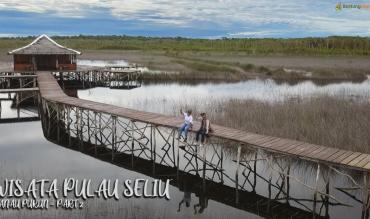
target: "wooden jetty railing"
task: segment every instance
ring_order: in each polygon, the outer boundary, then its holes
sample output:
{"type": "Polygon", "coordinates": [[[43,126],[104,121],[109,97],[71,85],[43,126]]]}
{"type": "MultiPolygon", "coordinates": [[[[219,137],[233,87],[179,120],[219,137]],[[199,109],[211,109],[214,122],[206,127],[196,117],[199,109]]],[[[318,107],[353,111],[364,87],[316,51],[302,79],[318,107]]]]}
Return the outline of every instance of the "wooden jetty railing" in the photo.
{"type": "Polygon", "coordinates": [[[104,68],[100,69],[81,71],[71,71],[65,72],[61,71],[57,72],[53,72],[53,74],[63,88],[73,88],[82,89],[96,87],[108,87],[112,89],[131,89],[135,88],[140,87],[142,83],[141,78],[142,73],[137,69],[124,68],[120,69],[114,69],[104,68]]]}
{"type": "MultiPolygon", "coordinates": [[[[294,140],[263,135],[247,132],[232,128],[217,125],[213,125],[215,131],[209,135],[221,138],[231,140],[236,142],[272,152],[294,156],[301,159],[323,163],[355,169],[366,172],[370,171],[370,154],[366,154],[311,144],[294,140]]],[[[54,78],[50,73],[42,72],[37,72],[39,88],[42,98],[47,101],[62,104],[69,105],[96,112],[100,112],[109,114],[113,116],[117,116],[161,126],[177,129],[182,123],[182,118],[167,116],[161,114],[139,111],[110,105],[86,100],[79,99],[67,96],[62,90],[54,78]]],[[[195,123],[193,130],[199,129],[199,123],[195,123]]]]}
{"type": "MultiPolygon", "coordinates": [[[[143,149],[141,155],[137,153],[133,155],[135,150],[131,150],[130,153],[117,153],[115,159],[111,160],[112,148],[104,147],[99,147],[97,150],[95,145],[88,141],[83,142],[83,150],[79,145],[80,141],[78,138],[72,137],[73,144],[70,145],[68,141],[60,139],[69,139],[68,133],[64,132],[59,136],[60,140],[58,142],[58,136],[49,134],[48,139],[55,142],[64,147],[81,152],[106,162],[111,162],[115,165],[140,173],[153,178],[164,180],[171,179],[170,184],[176,187],[182,192],[193,193],[198,197],[199,204],[195,206],[200,214],[206,208],[208,200],[212,200],[266,218],[329,218],[329,207],[335,205],[340,204],[334,203],[327,199],[318,202],[318,208],[323,209],[323,215],[308,210],[315,200],[313,198],[309,199],[295,198],[289,191],[291,182],[280,177],[278,181],[269,183],[269,186],[274,188],[277,192],[277,198],[267,197],[256,193],[257,180],[266,182],[270,181],[258,174],[256,170],[256,162],[251,168],[245,171],[255,179],[247,184],[241,181],[235,184],[237,176],[233,173],[230,174],[218,169],[213,169],[206,165],[202,165],[204,160],[195,153],[191,153],[191,150],[197,150],[197,147],[191,147],[190,151],[185,150],[181,152],[187,154],[189,159],[184,162],[183,167],[198,165],[199,169],[175,169],[170,166],[153,162],[150,158],[145,156],[145,152],[143,149]],[[210,177],[215,174],[220,174],[226,179],[230,179],[231,183],[224,182],[220,183],[210,177]],[[247,185],[250,187],[250,191],[247,190],[247,185]],[[197,174],[192,174],[192,172],[200,172],[197,174]],[[202,172],[206,174],[199,175],[202,172]]],[[[155,153],[158,158],[164,155],[152,149],[147,151],[151,154],[155,153]]],[[[44,124],[50,122],[43,120],[44,124]]],[[[59,123],[54,120],[54,124],[59,123]]],[[[173,200],[179,202],[181,200],[173,200]]]]}
{"type": "MultiPolygon", "coordinates": [[[[309,161],[316,169],[313,186],[305,185],[301,180],[295,179],[314,192],[314,200],[321,196],[340,202],[336,198],[321,190],[318,185],[321,177],[329,185],[330,171],[345,176],[356,185],[356,189],[362,189],[363,218],[368,218],[369,198],[368,173],[370,169],[370,155],[362,153],[321,146],[294,140],[257,134],[217,125],[213,125],[214,130],[209,141],[204,149],[193,148],[193,152],[183,152],[178,148],[181,143],[176,140],[177,129],[183,123],[181,118],[146,112],[70,97],[64,93],[53,76],[50,72],[37,72],[37,76],[40,93],[39,101],[45,136],[49,138],[54,135],[57,143],[64,142],[68,145],[78,145],[82,151],[87,143],[93,145],[94,154],[98,154],[101,148],[109,148],[109,155],[112,162],[124,153],[131,153],[132,158],[144,156],[153,162],[153,168],[159,164],[174,168],[180,171],[180,167],[185,160],[190,161],[182,167],[182,171],[189,171],[199,175],[199,165],[193,163],[194,154],[203,153],[194,160],[203,159],[203,165],[205,169],[211,169],[216,171],[211,175],[205,176],[206,171],[202,172],[204,178],[223,183],[225,178],[223,163],[223,152],[220,148],[224,145],[229,145],[236,149],[235,170],[235,178],[232,182],[236,184],[236,190],[239,191],[240,171],[250,167],[254,160],[264,160],[267,166],[284,178],[291,177],[289,171],[289,165],[285,166],[272,164],[276,157],[282,156],[284,161],[289,163],[296,159],[309,161]],[[346,173],[346,170],[352,170],[361,175],[361,179],[355,179],[346,173]],[[253,150],[256,155],[254,159],[243,155],[243,150],[253,150]],[[182,152],[184,159],[179,159],[182,152]]],[[[199,129],[199,123],[195,123],[193,130],[199,129]]],[[[313,212],[317,209],[317,202],[314,201],[313,212]]],[[[195,145],[188,143],[189,150],[195,145]]],[[[270,175],[269,182],[274,178],[270,175]]]]}
{"type": "MultiPolygon", "coordinates": [[[[322,209],[319,204],[325,205],[326,212],[331,200],[338,204],[345,204],[329,193],[329,181],[331,173],[336,173],[346,178],[353,183],[353,188],[362,191],[362,217],[368,219],[369,197],[368,173],[370,169],[370,154],[355,152],[316,145],[294,140],[262,135],[213,124],[214,131],[205,147],[201,148],[194,145],[190,138],[185,151],[179,148],[185,144],[176,140],[177,130],[182,123],[181,118],[146,112],[71,97],[66,95],[60,87],[56,78],[63,81],[68,73],[70,77],[88,83],[105,83],[112,80],[112,69],[110,73],[89,71],[81,73],[77,72],[64,73],[37,72],[35,76],[18,77],[4,76],[2,85],[7,89],[31,89],[26,91],[38,92],[38,101],[43,130],[46,138],[60,144],[72,147],[77,146],[78,150],[107,158],[112,162],[116,162],[127,156],[131,157],[131,166],[140,158],[152,163],[153,174],[159,170],[169,168],[175,170],[177,175],[181,173],[190,173],[200,177],[205,181],[211,181],[230,186],[234,185],[236,203],[240,203],[246,184],[250,186],[255,193],[257,178],[268,184],[268,195],[270,200],[273,196],[272,190],[278,190],[275,199],[286,199],[289,203],[289,180],[295,180],[302,184],[313,192],[312,208],[313,217],[321,217],[321,211],[317,214],[317,209],[322,209]],[[306,184],[301,180],[290,175],[290,166],[297,160],[307,161],[317,171],[311,185],[306,184]],[[233,172],[224,168],[224,145],[230,146],[234,158],[232,166],[233,172]],[[266,179],[257,174],[256,168],[257,162],[263,162],[263,165],[271,170],[270,176],[266,179]],[[15,80],[32,80],[12,84],[24,86],[16,88],[10,86],[10,79],[15,80]],[[324,190],[318,186],[322,180],[326,186],[324,190]],[[250,180],[248,173],[254,173],[254,180],[250,180]],[[282,184],[278,187],[273,183],[273,179],[282,184]],[[37,77],[37,87],[33,80],[37,77]],[[349,174],[352,170],[356,178],[349,174]],[[272,176],[273,171],[278,177],[272,176]]],[[[200,124],[195,122],[193,130],[197,130],[200,124]]],[[[299,201],[294,200],[296,205],[303,206],[299,201]]],[[[279,205],[275,203],[273,208],[279,205]]],[[[12,90],[3,90],[8,92],[12,90]]]]}
{"type": "Polygon", "coordinates": [[[28,117],[22,118],[20,116],[20,106],[21,104],[25,105],[29,102],[35,100],[35,97],[37,97],[39,92],[39,88],[37,86],[37,76],[28,72],[27,73],[23,72],[16,72],[18,73],[10,72],[7,72],[0,74],[0,94],[8,94],[8,98],[0,98],[0,116],[1,120],[0,123],[21,122],[27,121],[31,121],[40,120],[39,116],[28,117]],[[14,101],[13,107],[17,108],[17,118],[1,118],[2,105],[1,101],[14,101]],[[12,98],[11,94],[14,94],[14,98],[12,98]]]}

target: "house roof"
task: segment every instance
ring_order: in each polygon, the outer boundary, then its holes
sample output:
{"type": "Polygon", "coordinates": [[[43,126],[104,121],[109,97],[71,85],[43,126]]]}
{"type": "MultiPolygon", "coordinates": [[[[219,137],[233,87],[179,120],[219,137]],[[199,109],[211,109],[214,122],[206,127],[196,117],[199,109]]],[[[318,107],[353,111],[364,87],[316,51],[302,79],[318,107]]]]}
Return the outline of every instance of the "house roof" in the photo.
{"type": "Polygon", "coordinates": [[[49,37],[47,35],[43,34],[35,39],[34,41],[26,46],[7,52],[11,55],[14,54],[27,54],[32,55],[32,54],[36,55],[55,54],[76,54],[80,56],[81,52],[62,46],[61,45],[57,43],[49,37]]]}

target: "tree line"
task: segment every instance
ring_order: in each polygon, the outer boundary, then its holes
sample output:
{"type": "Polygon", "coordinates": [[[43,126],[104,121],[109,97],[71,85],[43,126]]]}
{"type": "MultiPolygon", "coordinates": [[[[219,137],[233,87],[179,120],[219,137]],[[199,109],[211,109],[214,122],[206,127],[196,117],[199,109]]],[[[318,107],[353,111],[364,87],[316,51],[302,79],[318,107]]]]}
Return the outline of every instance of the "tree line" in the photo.
{"type": "MultiPolygon", "coordinates": [[[[174,38],[143,37],[123,36],[94,36],[80,35],[78,36],[57,36],[51,37],[61,44],[75,49],[86,50],[159,50],[172,52],[173,51],[190,51],[221,52],[241,52],[254,55],[282,54],[289,55],[349,55],[366,56],[370,55],[370,37],[354,37],[334,36],[322,38],[316,38],[312,37],[304,38],[258,38],[233,38],[211,39],[195,39],[178,37],[174,38]]],[[[35,37],[18,37],[0,38],[0,48],[5,49],[12,49],[20,47],[32,42],[35,37]]]]}

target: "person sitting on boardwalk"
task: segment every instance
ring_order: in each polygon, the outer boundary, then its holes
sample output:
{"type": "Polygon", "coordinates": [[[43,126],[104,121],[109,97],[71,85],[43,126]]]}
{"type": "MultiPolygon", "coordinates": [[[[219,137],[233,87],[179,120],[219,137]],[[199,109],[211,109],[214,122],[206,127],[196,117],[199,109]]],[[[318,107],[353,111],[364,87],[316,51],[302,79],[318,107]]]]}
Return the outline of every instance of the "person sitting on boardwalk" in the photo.
{"type": "Polygon", "coordinates": [[[205,142],[207,136],[208,138],[208,134],[210,131],[210,122],[207,118],[207,117],[206,113],[201,113],[201,117],[197,118],[200,119],[201,119],[201,125],[199,130],[197,131],[196,136],[196,141],[198,145],[199,139],[200,138],[201,138],[201,142],[200,146],[204,146],[203,145],[205,142]]]}
{"type": "Polygon", "coordinates": [[[193,122],[192,111],[190,110],[186,111],[188,112],[183,112],[182,108],[180,111],[180,112],[184,117],[184,121],[183,125],[179,128],[179,133],[178,138],[179,140],[182,136],[182,133],[184,133],[184,142],[188,141],[187,140],[187,135],[190,128],[191,130],[192,124],[193,126],[193,122]]]}

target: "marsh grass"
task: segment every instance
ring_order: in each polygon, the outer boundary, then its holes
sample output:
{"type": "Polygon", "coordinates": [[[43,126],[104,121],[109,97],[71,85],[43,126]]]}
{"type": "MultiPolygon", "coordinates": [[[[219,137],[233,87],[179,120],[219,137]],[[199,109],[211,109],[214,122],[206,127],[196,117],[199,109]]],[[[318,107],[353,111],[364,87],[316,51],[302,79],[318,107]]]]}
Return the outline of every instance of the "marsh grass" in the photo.
{"type": "Polygon", "coordinates": [[[130,106],[141,110],[148,109],[149,106],[154,109],[153,105],[160,105],[161,109],[157,112],[172,115],[178,115],[179,108],[188,109],[192,109],[195,116],[200,114],[200,112],[206,112],[212,123],[240,129],[252,132],[279,137],[288,138],[331,147],[368,153],[370,153],[370,137],[369,133],[370,127],[370,102],[367,100],[352,99],[341,96],[332,96],[321,95],[307,98],[295,98],[287,99],[271,103],[262,101],[252,100],[240,100],[234,99],[230,100],[216,99],[189,99],[189,98],[162,100],[138,100],[130,106]]]}
{"type": "Polygon", "coordinates": [[[178,55],[176,52],[176,56],[172,55],[168,56],[172,58],[169,64],[183,66],[183,70],[176,73],[172,72],[157,72],[154,74],[150,71],[145,73],[143,77],[146,81],[165,80],[208,80],[241,81],[257,77],[268,78],[279,80],[283,79],[288,80],[296,79],[297,80],[306,80],[310,79],[329,80],[338,79],[345,80],[366,80],[368,72],[360,70],[353,70],[349,71],[341,69],[291,69],[287,70],[282,67],[274,67],[276,68],[260,65],[256,65],[249,63],[232,62],[190,58],[187,54],[178,55]]]}
{"type": "Polygon", "coordinates": [[[287,101],[275,103],[274,104],[254,101],[233,100],[226,102],[221,113],[217,115],[212,115],[220,124],[232,127],[268,135],[289,138],[321,145],[350,150],[370,153],[370,137],[369,133],[370,125],[370,102],[359,102],[341,99],[326,96],[322,97],[310,98],[305,100],[287,101]]]}

